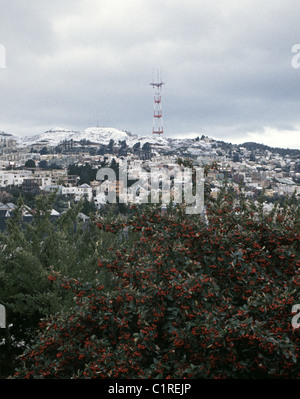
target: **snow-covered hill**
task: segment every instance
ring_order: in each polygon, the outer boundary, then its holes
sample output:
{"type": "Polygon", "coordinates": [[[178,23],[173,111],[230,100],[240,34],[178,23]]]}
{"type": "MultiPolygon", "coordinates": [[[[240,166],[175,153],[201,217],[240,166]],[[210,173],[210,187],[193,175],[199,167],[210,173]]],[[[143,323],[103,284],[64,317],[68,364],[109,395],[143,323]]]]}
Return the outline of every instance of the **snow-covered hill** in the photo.
{"type": "Polygon", "coordinates": [[[70,140],[72,135],[76,134],[77,132],[72,130],[66,129],[59,127],[57,127],[37,135],[22,137],[24,138],[20,138],[19,146],[24,147],[41,144],[41,145],[50,146],[55,146],[59,144],[61,142],[65,140],[70,140]]]}
{"type": "Polygon", "coordinates": [[[3,140],[13,140],[17,142],[17,143],[20,142],[20,138],[11,134],[7,133],[3,131],[0,131],[0,141],[3,140]]]}
{"type": "Polygon", "coordinates": [[[113,128],[105,127],[91,127],[80,131],[76,131],[58,127],[37,135],[25,137],[20,139],[19,146],[24,147],[35,145],[56,146],[63,141],[68,140],[66,141],[72,140],[75,142],[79,142],[82,140],[87,140],[95,144],[103,144],[107,145],[112,138],[116,144],[120,141],[125,140],[129,148],[139,141],[142,145],[146,142],[153,144],[164,145],[168,146],[168,140],[161,137],[142,136],[113,128]]]}
{"type": "MultiPolygon", "coordinates": [[[[117,147],[120,141],[126,141],[127,147],[132,148],[136,143],[140,143],[141,148],[147,141],[151,146],[152,152],[157,155],[168,154],[172,152],[179,154],[190,154],[191,156],[206,155],[207,152],[212,154],[212,143],[200,140],[196,140],[187,138],[176,138],[164,137],[156,135],[143,136],[115,128],[107,127],[91,127],[81,130],[72,130],[61,127],[55,127],[40,134],[23,137],[18,137],[2,133],[7,136],[11,136],[16,142],[17,147],[21,150],[29,150],[34,146],[45,147],[55,147],[65,141],[73,140],[73,145],[81,145],[82,140],[87,141],[94,145],[108,145],[111,139],[117,147]]],[[[1,140],[1,131],[0,133],[0,142],[1,140]]]]}

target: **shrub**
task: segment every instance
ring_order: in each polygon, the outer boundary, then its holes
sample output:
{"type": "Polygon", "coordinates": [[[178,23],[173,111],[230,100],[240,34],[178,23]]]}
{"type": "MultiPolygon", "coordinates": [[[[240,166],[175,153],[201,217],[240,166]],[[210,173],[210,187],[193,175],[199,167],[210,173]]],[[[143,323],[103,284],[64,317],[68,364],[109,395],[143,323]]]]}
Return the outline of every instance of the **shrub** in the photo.
{"type": "MultiPolygon", "coordinates": [[[[133,230],[140,233],[140,239],[130,249],[122,247],[114,252],[112,260],[99,259],[99,268],[107,270],[111,275],[112,289],[106,292],[102,286],[94,287],[76,280],[60,281],[64,288],[74,292],[75,306],[72,310],[55,315],[41,323],[41,332],[34,345],[22,355],[23,367],[17,370],[15,378],[259,378],[294,378],[300,375],[299,359],[299,333],[291,327],[292,305],[298,302],[300,236],[299,211],[298,205],[286,204],[282,210],[276,209],[270,214],[264,215],[260,205],[249,204],[242,198],[237,204],[229,196],[207,206],[207,220],[185,215],[183,208],[163,215],[154,208],[145,213],[137,213],[129,222],[133,230]]],[[[102,229],[117,232],[124,226],[116,224],[107,225],[102,221],[97,226],[102,229]]]]}

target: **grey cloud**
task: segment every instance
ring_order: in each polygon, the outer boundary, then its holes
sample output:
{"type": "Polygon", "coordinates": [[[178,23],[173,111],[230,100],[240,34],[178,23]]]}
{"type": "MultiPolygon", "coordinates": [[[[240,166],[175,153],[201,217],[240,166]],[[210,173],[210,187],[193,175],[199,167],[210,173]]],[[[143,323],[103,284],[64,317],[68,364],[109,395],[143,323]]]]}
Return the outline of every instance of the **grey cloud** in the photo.
{"type": "Polygon", "coordinates": [[[283,130],[287,127],[297,135],[299,125],[300,71],[291,67],[291,46],[300,41],[297,18],[299,6],[297,1],[270,1],[262,3],[257,0],[239,2],[234,0],[223,2],[216,1],[138,0],[88,0],[76,1],[16,0],[10,1],[0,0],[0,41],[7,49],[7,69],[0,71],[0,130],[14,129],[11,133],[22,135],[32,130],[59,125],[74,128],[85,128],[99,119],[101,124],[151,135],[153,101],[150,83],[154,71],[161,66],[165,82],[162,101],[166,131],[169,136],[202,132],[222,138],[247,136],[247,132],[261,132],[268,126],[283,130]]]}

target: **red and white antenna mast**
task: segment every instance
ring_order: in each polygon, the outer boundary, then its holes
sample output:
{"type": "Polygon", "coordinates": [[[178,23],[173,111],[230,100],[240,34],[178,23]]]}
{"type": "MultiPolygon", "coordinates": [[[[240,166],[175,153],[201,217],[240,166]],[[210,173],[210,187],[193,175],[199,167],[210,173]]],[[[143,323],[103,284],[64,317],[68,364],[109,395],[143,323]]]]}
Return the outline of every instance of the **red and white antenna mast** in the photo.
{"type": "Polygon", "coordinates": [[[149,84],[153,87],[154,95],[154,108],[153,127],[153,134],[157,134],[159,135],[163,134],[163,119],[162,115],[161,96],[161,92],[163,84],[162,80],[163,79],[158,77],[157,82],[154,82],[154,78],[152,83],[149,84]]]}

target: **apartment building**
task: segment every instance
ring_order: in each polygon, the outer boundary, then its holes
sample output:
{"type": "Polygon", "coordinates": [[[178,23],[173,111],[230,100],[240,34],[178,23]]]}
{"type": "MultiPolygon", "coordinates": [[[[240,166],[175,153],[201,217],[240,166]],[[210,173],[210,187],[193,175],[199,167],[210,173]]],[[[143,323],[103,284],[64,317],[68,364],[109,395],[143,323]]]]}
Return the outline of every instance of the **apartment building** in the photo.
{"type": "Polygon", "coordinates": [[[83,184],[79,186],[65,187],[61,187],[61,195],[69,197],[73,197],[75,201],[79,201],[80,199],[85,198],[89,201],[93,200],[93,194],[92,187],[87,184],[83,184]]]}

